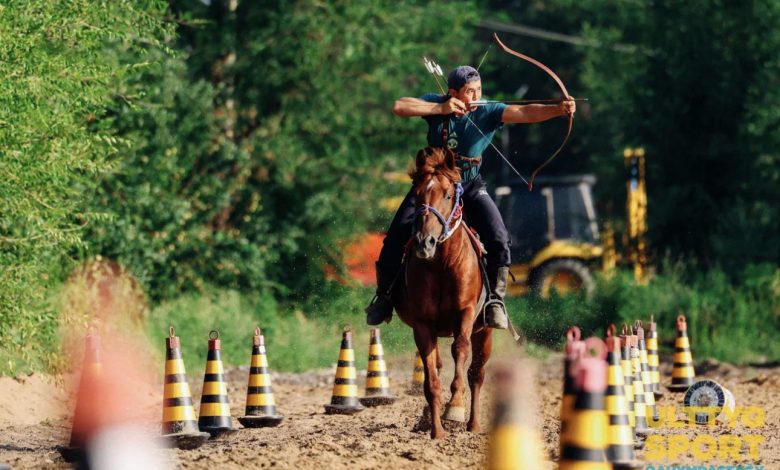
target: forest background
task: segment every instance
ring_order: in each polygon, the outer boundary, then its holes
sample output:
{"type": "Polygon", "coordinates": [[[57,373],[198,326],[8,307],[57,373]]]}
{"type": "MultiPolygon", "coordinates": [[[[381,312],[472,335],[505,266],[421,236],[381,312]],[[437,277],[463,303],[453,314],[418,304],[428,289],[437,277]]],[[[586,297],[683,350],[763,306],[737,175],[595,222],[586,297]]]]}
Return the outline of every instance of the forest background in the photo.
{"type": "MultiPolygon", "coordinates": [[[[87,325],[74,311],[70,282],[78,271],[120,267],[132,276],[135,306],[121,306],[119,315],[142,315],[155,346],[173,323],[197,359],[208,330],[215,328],[236,339],[226,346],[226,361],[242,363],[255,324],[260,324],[280,352],[277,368],[297,370],[329,364],[334,341],[318,341],[349,323],[362,326],[362,309],[372,290],[326,278],[326,266],[342,270],[344,245],[366,231],[384,231],[392,215],[380,202],[407,190],[383,175],[406,170],[425,137],[422,120],[396,118],[390,111],[393,100],[436,90],[420,59],[431,55],[446,68],[480,61],[496,30],[510,47],[539,59],[556,71],[573,95],[590,99],[578,106],[572,138],[544,174],[594,173],[600,215],[620,227],[626,198],[622,154],[624,147],[643,146],[647,154],[650,248],[656,275],[647,286],[636,286],[628,272],[601,279],[592,298],[513,299],[511,315],[535,344],[557,347],[568,324],[579,323],[587,333],[600,332],[604,324],[654,315],[668,344],[674,336],[674,317],[684,312],[699,355],[740,362],[780,359],[780,237],[780,4],[771,1],[739,2],[703,0],[697,2],[457,1],[186,1],[12,0],[0,4],[0,370],[6,374],[63,367],[59,350],[63,327],[87,325]]],[[[481,68],[485,96],[494,99],[560,98],[556,84],[540,70],[491,48],[481,68]]],[[[564,137],[566,121],[562,119],[531,126],[512,126],[503,142],[504,153],[526,175],[548,157],[564,137]]],[[[508,169],[490,152],[483,172],[494,186],[509,177],[508,169]]],[[[408,329],[395,320],[386,330],[391,347],[410,348],[408,329]]]]}

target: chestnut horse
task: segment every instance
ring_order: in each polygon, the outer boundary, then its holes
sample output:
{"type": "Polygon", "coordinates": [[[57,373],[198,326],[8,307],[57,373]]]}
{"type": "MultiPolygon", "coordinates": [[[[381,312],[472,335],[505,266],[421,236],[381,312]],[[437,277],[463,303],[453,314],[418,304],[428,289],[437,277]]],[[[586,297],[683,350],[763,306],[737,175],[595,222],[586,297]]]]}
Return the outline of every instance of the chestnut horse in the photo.
{"type": "Polygon", "coordinates": [[[412,327],[416,344],[424,365],[424,392],[431,414],[431,438],[442,438],[445,434],[440,419],[465,422],[464,371],[469,352],[473,355],[468,371],[471,396],[471,409],[467,430],[479,433],[479,396],[492,344],[492,329],[475,324],[482,286],[478,256],[460,219],[462,215],[460,201],[462,191],[453,153],[429,147],[419,151],[416,157],[416,168],[412,174],[416,203],[415,230],[407,257],[405,271],[406,282],[402,282],[394,292],[393,302],[402,321],[412,327]],[[441,384],[437,368],[441,363],[438,347],[438,337],[454,337],[451,351],[455,362],[455,373],[451,388],[451,396],[443,416],[440,412],[442,397],[441,384]]]}

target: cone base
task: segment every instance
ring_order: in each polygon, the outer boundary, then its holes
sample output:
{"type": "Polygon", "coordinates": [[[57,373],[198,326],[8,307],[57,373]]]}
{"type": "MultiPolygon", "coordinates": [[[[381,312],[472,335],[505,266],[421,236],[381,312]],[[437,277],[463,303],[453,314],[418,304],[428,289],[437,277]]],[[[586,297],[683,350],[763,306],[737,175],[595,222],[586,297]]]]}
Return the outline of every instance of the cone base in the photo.
{"type": "Polygon", "coordinates": [[[390,395],[384,396],[367,396],[359,399],[360,403],[365,406],[370,407],[388,405],[393,404],[397,399],[397,397],[390,395]]]}
{"type": "Polygon", "coordinates": [[[56,449],[60,454],[65,462],[71,463],[79,461],[86,461],[87,454],[84,448],[71,446],[57,446],[56,449]]]}
{"type": "Polygon", "coordinates": [[[613,470],[643,470],[645,467],[645,463],[638,461],[629,461],[627,462],[611,462],[613,470]]]}
{"type": "Polygon", "coordinates": [[[160,439],[165,447],[176,447],[183,450],[190,450],[198,448],[210,438],[209,434],[205,432],[195,432],[191,433],[182,433],[161,435],[160,439]]]}
{"type": "Polygon", "coordinates": [[[212,428],[206,427],[200,427],[201,432],[209,433],[211,439],[215,439],[223,437],[227,437],[234,434],[240,430],[238,428],[228,427],[216,427],[212,428]]]}
{"type": "Polygon", "coordinates": [[[694,384],[692,383],[690,384],[671,384],[666,386],[668,390],[675,393],[679,393],[686,392],[690,386],[694,384]]]}
{"type": "Polygon", "coordinates": [[[350,405],[336,405],[328,404],[324,405],[326,414],[353,414],[364,410],[365,408],[359,404],[354,406],[350,405]]]}
{"type": "Polygon", "coordinates": [[[251,416],[247,416],[239,417],[237,418],[240,424],[247,428],[272,427],[278,426],[283,421],[284,417],[283,415],[263,415],[251,416]]]}

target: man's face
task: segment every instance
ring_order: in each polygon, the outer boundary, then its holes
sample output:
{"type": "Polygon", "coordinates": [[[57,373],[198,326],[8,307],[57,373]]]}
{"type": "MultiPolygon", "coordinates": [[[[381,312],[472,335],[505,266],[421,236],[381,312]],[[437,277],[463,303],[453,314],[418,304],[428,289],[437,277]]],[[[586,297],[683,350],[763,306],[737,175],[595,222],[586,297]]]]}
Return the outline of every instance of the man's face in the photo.
{"type": "Polygon", "coordinates": [[[450,89],[450,94],[461,101],[467,106],[473,101],[481,100],[482,94],[481,79],[465,84],[460,90],[456,91],[454,89],[450,89]]]}

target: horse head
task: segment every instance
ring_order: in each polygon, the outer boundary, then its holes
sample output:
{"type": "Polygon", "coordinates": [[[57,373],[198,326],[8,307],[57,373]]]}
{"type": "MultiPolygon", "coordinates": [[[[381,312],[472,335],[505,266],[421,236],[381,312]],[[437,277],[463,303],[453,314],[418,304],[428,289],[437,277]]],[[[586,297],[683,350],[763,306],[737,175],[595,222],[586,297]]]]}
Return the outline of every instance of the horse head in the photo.
{"type": "Polygon", "coordinates": [[[429,260],[435,256],[437,246],[447,240],[461,218],[461,204],[460,199],[463,190],[460,181],[460,175],[455,164],[454,154],[439,148],[426,147],[417,152],[415,169],[411,175],[413,180],[416,204],[415,227],[412,241],[415,255],[420,259],[429,260]]]}

